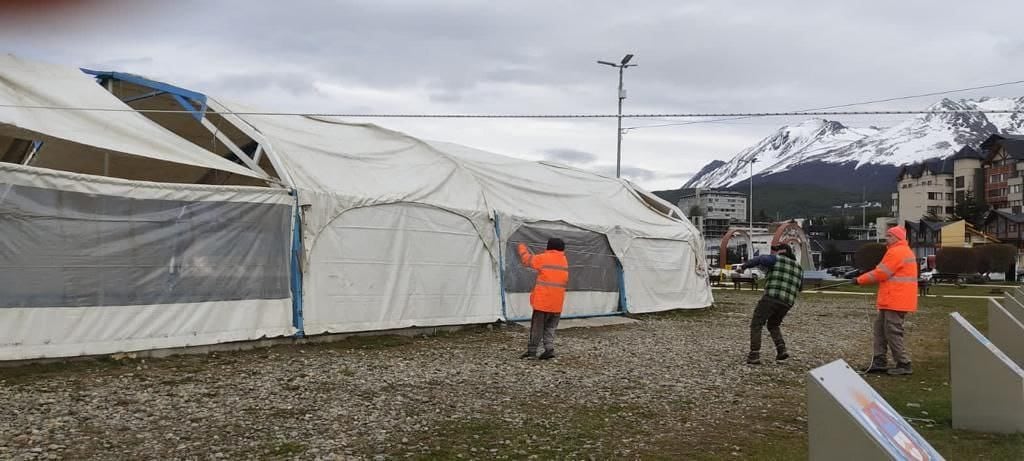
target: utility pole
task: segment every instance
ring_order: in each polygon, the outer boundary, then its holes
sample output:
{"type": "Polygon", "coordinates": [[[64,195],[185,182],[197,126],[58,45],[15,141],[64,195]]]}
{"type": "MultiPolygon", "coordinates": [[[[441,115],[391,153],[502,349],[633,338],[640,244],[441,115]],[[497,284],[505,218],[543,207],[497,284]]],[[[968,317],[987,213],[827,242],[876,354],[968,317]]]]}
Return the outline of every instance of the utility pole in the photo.
{"type": "Polygon", "coordinates": [[[861,206],[862,210],[862,227],[866,228],[866,204],[867,206],[866,197],[866,187],[862,187],[862,202],[861,206]]]}
{"type": "Polygon", "coordinates": [[[753,215],[754,217],[753,206],[753,169],[754,163],[758,159],[754,157],[749,160],[750,170],[750,175],[749,182],[750,192],[748,197],[749,215],[749,237],[748,260],[753,258],[753,226],[754,222],[753,215]]]}

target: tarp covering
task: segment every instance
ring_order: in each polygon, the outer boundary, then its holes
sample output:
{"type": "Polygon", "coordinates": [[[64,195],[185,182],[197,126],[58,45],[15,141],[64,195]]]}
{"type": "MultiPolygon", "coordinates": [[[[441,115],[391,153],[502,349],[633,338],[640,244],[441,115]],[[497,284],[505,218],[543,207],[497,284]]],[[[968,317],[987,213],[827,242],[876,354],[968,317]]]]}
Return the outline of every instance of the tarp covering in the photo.
{"type": "Polygon", "coordinates": [[[263,176],[209,152],[163,128],[136,112],[105,90],[90,77],[75,69],[23,60],[7,54],[0,54],[0,135],[18,137],[30,132],[36,140],[51,141],[40,154],[41,160],[51,157],[45,167],[60,168],[52,162],[54,156],[75,164],[78,172],[88,171],[81,163],[81,156],[96,157],[89,147],[135,157],[140,157],[205,169],[213,169],[256,178],[263,176]],[[86,109],[94,110],[61,110],[41,109],[37,107],[52,107],[86,109]]]}
{"type": "MultiPolygon", "coordinates": [[[[458,245],[477,245],[473,258],[485,251],[493,268],[477,265],[474,276],[496,277],[489,283],[500,288],[472,295],[492,294],[490,317],[520,317],[524,293],[507,293],[507,313],[498,310],[501,281],[497,281],[498,260],[514,260],[516,255],[505,250],[510,235],[526,223],[561,222],[578,231],[588,231],[606,238],[610,257],[619,258],[626,276],[626,307],[620,308],[617,293],[604,291],[570,292],[566,305],[576,305],[573,314],[596,314],[627,310],[633,312],[710,306],[711,293],[703,271],[703,240],[696,229],[672,206],[656,200],[626,181],[609,178],[564,166],[519,160],[450,143],[425,141],[371,124],[346,123],[337,120],[295,116],[238,115],[261,135],[279,158],[298,191],[304,210],[303,247],[311,263],[306,274],[305,311],[309,317],[335,318],[330,323],[337,326],[346,314],[318,312],[335,309],[337,296],[327,294],[336,289],[321,271],[328,267],[340,268],[339,243],[349,239],[365,253],[362,264],[378,264],[377,272],[396,262],[384,257],[392,242],[407,243],[404,239],[416,232],[403,227],[373,235],[354,231],[360,222],[335,223],[351,210],[400,203],[426,205],[460,216],[466,221],[459,232],[476,231],[476,242],[462,240],[458,245]],[[674,251],[667,262],[651,263],[637,259],[664,249],[674,251]],[[658,211],[657,207],[675,212],[675,218],[658,211]],[[323,299],[333,296],[335,301],[324,303],[323,299]],[[572,296],[582,296],[577,304],[572,296]]],[[[385,298],[396,304],[374,322],[362,323],[364,329],[381,329],[396,325],[435,325],[450,317],[436,312],[405,316],[416,302],[418,292],[395,284],[360,308],[354,303],[345,308],[357,313],[361,309],[379,312],[385,298]]],[[[445,289],[431,295],[459,299],[460,312],[481,312],[482,307],[466,307],[467,290],[447,280],[460,272],[436,276],[432,283],[445,289]]],[[[463,252],[467,249],[443,242],[434,251],[463,252]]],[[[240,113],[245,109],[213,100],[240,113]]],[[[436,310],[450,309],[451,303],[436,304],[436,310]]]]}
{"type": "Polygon", "coordinates": [[[294,200],[281,189],[149,183],[106,178],[0,163],[0,360],[107,353],[234,341],[292,334],[289,250],[294,200]]]}

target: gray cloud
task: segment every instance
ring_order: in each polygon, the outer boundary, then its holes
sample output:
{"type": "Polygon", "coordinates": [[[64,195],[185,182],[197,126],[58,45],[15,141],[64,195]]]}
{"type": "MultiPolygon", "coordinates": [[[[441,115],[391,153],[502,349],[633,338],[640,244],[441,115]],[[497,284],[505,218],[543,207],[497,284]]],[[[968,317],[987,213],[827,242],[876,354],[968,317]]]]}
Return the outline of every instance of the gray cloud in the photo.
{"type": "Polygon", "coordinates": [[[543,156],[548,160],[574,165],[584,165],[596,162],[600,158],[596,155],[588,152],[565,148],[546,149],[543,156]]]}
{"type": "Polygon", "coordinates": [[[235,93],[243,94],[273,88],[280,89],[292,95],[300,95],[317,93],[314,85],[315,79],[312,75],[299,73],[269,71],[256,73],[230,73],[217,76],[210,80],[200,82],[195,85],[213,93],[229,91],[235,93]]]}
{"type": "MultiPolygon", "coordinates": [[[[651,0],[628,10],[611,0],[585,2],[497,2],[370,0],[262,2],[182,0],[178,2],[117,2],[117,8],[84,8],[71,15],[8,21],[0,29],[0,39],[9,52],[74,66],[98,63],[163,79],[268,109],[375,112],[576,113],[613,113],[616,108],[617,72],[594,60],[617,60],[630,51],[639,66],[625,72],[625,113],[768,111],[793,110],[993,83],[1001,79],[990,72],[998,67],[1000,75],[1024,75],[1024,42],[1013,28],[994,28],[983,21],[964,21],[978,15],[975,3],[946,0],[925,3],[872,0],[852,3],[787,0],[756,3],[733,0],[651,0]],[[340,95],[317,93],[322,84],[345,90],[340,95]],[[189,21],[167,21],[176,11],[189,11],[189,21]]],[[[381,123],[432,139],[451,140],[505,153],[544,152],[548,146],[567,146],[594,157],[547,157],[557,161],[605,164],[615,161],[614,121],[605,119],[560,121],[502,120],[487,123],[462,120],[381,123]]],[[[622,147],[638,180],[668,188],[684,179],[662,170],[697,171],[711,159],[725,159],[793,119],[754,119],[723,123],[631,130],[622,147]]],[[[1024,92],[1019,86],[953,96],[1016,96],[1024,92]]],[[[866,108],[921,108],[935,101],[917,99],[866,108]]],[[[839,120],[848,125],[890,124],[899,120],[853,117],[839,120]]],[[[1024,14],[1023,2],[1000,4],[1000,14],[1009,18],[1024,14]]],[[[665,123],[660,120],[627,120],[626,126],[665,123]]]]}

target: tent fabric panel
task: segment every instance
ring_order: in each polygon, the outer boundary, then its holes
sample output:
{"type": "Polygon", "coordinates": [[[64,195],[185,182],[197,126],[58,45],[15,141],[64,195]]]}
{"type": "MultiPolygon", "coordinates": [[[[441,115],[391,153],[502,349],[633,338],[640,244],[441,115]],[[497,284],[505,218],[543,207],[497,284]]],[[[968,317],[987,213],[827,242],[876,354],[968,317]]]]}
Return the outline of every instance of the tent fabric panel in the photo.
{"type": "Polygon", "coordinates": [[[122,179],[5,163],[0,163],[0,186],[9,184],[52,189],[89,194],[129,197],[141,199],[240,202],[293,205],[294,201],[287,190],[266,187],[165,183],[122,179]]]}
{"type": "Polygon", "coordinates": [[[20,360],[105,354],[168,348],[205,345],[292,335],[295,331],[291,324],[291,299],[274,300],[244,300],[201,303],[139,306],[111,306],[76,308],[56,307],[14,308],[0,309],[0,360],[20,360]]]}
{"type": "Polygon", "coordinates": [[[50,141],[58,139],[114,152],[221,171],[258,178],[263,176],[211,153],[159,126],[133,110],[97,84],[92,78],[74,69],[53,65],[22,60],[8,54],[0,54],[0,105],[0,132],[22,138],[50,141]],[[46,109],[37,107],[84,108],[91,110],[46,109]]]}
{"type": "Polygon", "coordinates": [[[698,256],[687,242],[674,240],[638,238],[631,241],[622,258],[627,305],[629,313],[653,312],[681,308],[685,309],[702,308],[711,305],[713,301],[707,278],[700,275],[694,269],[698,256]]]}
{"type": "Polygon", "coordinates": [[[307,334],[388,329],[409,327],[492,322],[500,317],[499,285],[493,259],[470,221],[458,215],[432,207],[412,204],[394,204],[353,209],[342,214],[325,229],[313,249],[306,281],[304,309],[305,330],[307,334]]]}
{"type": "Polygon", "coordinates": [[[0,186],[0,282],[0,308],[23,307],[78,307],[190,303],[248,299],[289,299],[289,241],[292,206],[285,204],[183,200],[165,200],[94,194],[12,184],[0,186]]]}

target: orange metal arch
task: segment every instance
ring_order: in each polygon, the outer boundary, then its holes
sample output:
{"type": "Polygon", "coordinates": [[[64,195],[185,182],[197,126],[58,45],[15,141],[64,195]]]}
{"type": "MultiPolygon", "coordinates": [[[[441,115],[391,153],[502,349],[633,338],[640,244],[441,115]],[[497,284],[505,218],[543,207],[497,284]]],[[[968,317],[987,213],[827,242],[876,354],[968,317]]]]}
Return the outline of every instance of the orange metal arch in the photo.
{"type": "Polygon", "coordinates": [[[782,243],[788,244],[796,250],[800,250],[800,256],[801,264],[806,268],[810,267],[810,249],[809,242],[806,235],[800,226],[794,220],[781,224],[777,227],[772,239],[771,245],[776,245],[782,243]]]}
{"type": "Polygon", "coordinates": [[[728,243],[734,236],[745,235],[749,245],[753,245],[751,234],[747,230],[740,228],[729,228],[722,238],[720,246],[719,259],[720,267],[724,269],[728,267],[727,260],[727,255],[728,243]]]}

